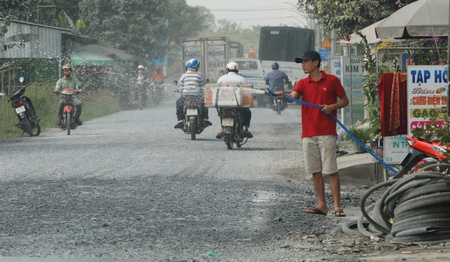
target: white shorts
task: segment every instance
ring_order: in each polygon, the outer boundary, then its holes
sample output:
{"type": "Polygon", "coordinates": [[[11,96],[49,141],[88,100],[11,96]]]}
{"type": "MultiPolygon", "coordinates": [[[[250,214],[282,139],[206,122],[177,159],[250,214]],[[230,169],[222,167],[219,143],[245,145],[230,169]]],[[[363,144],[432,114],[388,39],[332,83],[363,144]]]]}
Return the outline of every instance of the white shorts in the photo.
{"type": "Polygon", "coordinates": [[[309,175],[310,174],[321,172],[326,175],[333,174],[338,172],[336,152],[336,136],[332,135],[327,135],[325,136],[321,136],[307,137],[303,138],[303,150],[305,159],[306,171],[309,175]]]}

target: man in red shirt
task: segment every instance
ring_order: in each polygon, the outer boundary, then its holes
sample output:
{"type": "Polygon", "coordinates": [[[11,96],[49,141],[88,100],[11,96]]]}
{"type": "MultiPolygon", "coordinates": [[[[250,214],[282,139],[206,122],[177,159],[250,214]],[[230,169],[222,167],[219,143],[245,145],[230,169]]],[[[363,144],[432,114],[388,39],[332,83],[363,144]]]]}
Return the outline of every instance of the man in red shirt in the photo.
{"type": "Polygon", "coordinates": [[[337,110],[349,105],[349,101],[344,89],[337,77],[320,70],[321,59],[319,53],[315,51],[306,51],[303,56],[295,59],[295,62],[302,64],[302,69],[309,76],[299,81],[293,90],[289,95],[279,92],[277,98],[281,98],[282,95],[297,99],[301,97],[303,101],[321,106],[321,109],[307,105],[302,105],[302,131],[303,149],[305,160],[306,172],[312,174],[314,187],[318,200],[318,206],[306,210],[306,213],[326,215],[328,211],[325,195],[323,174],[329,175],[330,179],[330,186],[333,196],[334,212],[335,216],[344,216],[346,215],[340,205],[340,179],[338,173],[336,150],[336,122],[329,114],[337,115],[337,110]]]}

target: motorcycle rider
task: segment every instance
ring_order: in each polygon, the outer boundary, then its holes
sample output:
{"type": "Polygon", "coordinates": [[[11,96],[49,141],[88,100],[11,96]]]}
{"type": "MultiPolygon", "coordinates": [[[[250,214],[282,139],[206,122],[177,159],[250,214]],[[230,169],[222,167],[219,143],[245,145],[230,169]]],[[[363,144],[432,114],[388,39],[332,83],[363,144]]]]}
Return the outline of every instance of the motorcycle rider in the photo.
{"type": "MultiPolygon", "coordinates": [[[[231,84],[247,84],[247,79],[238,74],[239,69],[239,65],[235,62],[229,62],[226,67],[227,74],[220,77],[217,82],[218,86],[222,85],[231,84]]],[[[251,112],[249,108],[243,106],[242,111],[242,124],[244,128],[244,136],[248,138],[252,138],[253,136],[249,130],[250,123],[251,119],[251,112]]],[[[219,131],[216,136],[217,139],[223,139],[223,127],[222,125],[219,131]]]]}
{"type": "Polygon", "coordinates": [[[157,67],[154,74],[153,75],[152,79],[153,81],[162,82],[160,83],[164,82],[165,79],[165,75],[162,73],[162,69],[159,67],[157,67]]]}
{"type": "MultiPolygon", "coordinates": [[[[279,88],[283,93],[284,91],[284,84],[288,84],[289,82],[289,78],[286,73],[280,70],[279,69],[279,65],[277,62],[273,62],[272,65],[272,71],[267,74],[265,78],[266,84],[269,85],[269,89],[273,92],[275,92],[275,88],[279,88]]],[[[273,105],[273,100],[272,96],[269,95],[268,101],[269,105],[273,105]]]]}
{"type": "Polygon", "coordinates": [[[187,96],[195,96],[201,99],[201,105],[202,115],[200,116],[203,120],[203,124],[207,127],[213,125],[209,120],[209,116],[208,109],[204,105],[204,96],[203,98],[204,91],[203,89],[206,81],[201,74],[197,73],[200,66],[200,62],[196,59],[190,59],[186,64],[186,73],[182,74],[178,82],[178,90],[181,94],[180,98],[176,102],[176,112],[178,123],[173,127],[182,129],[184,126],[183,120],[185,117],[183,110],[184,104],[187,96]]]}
{"type": "MultiPolygon", "coordinates": [[[[137,75],[135,81],[132,82],[135,83],[135,84],[140,83],[142,84],[142,89],[141,91],[143,95],[142,99],[143,97],[144,104],[146,104],[147,94],[147,89],[146,85],[148,81],[149,81],[147,76],[145,73],[145,68],[143,65],[139,65],[137,69],[137,75]]],[[[136,104],[138,99],[139,93],[139,89],[137,85],[136,84],[135,92],[135,102],[136,104]]]]}
{"type": "MultiPolygon", "coordinates": [[[[69,64],[65,64],[62,68],[64,76],[60,79],[56,83],[54,91],[59,92],[68,87],[78,90],[81,90],[81,82],[70,74],[72,74],[72,68],[69,64]]],[[[73,105],[76,109],[75,122],[76,120],[77,125],[81,126],[83,122],[79,119],[82,111],[82,102],[79,96],[75,95],[73,97],[73,105]]],[[[60,126],[63,115],[63,111],[65,103],[65,99],[61,96],[59,103],[58,116],[57,121],[57,125],[60,126]]]]}

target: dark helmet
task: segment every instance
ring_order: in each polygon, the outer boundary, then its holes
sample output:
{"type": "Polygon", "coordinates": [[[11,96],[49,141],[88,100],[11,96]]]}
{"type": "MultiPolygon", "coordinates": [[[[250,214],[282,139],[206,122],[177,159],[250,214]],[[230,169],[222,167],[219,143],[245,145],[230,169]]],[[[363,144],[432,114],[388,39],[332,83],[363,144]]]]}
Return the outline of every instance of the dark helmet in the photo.
{"type": "Polygon", "coordinates": [[[272,69],[279,69],[279,64],[277,62],[273,62],[272,65],[272,69]]]}

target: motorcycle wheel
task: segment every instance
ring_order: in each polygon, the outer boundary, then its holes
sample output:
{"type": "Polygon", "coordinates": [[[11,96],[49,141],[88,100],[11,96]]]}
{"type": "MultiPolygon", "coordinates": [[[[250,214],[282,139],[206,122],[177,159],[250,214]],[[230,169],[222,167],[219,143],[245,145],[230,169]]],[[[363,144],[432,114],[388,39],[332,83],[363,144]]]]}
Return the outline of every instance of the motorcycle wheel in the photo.
{"type": "Polygon", "coordinates": [[[39,120],[34,116],[31,121],[32,126],[32,130],[33,136],[38,136],[40,134],[41,130],[40,123],[39,125],[39,120]]]}
{"type": "Polygon", "coordinates": [[[139,109],[142,110],[143,110],[144,102],[144,100],[142,94],[140,94],[138,98],[139,99],[138,103],[139,105],[139,109]]]}
{"type": "Polygon", "coordinates": [[[26,114],[25,117],[21,119],[20,120],[20,125],[23,131],[27,133],[29,136],[33,136],[33,133],[30,120],[26,114]]]}
{"type": "Polygon", "coordinates": [[[71,114],[67,112],[65,113],[66,127],[67,131],[67,135],[70,135],[71,134],[70,129],[71,131],[71,114]]]}
{"type": "Polygon", "coordinates": [[[277,101],[276,106],[277,115],[281,115],[281,108],[282,106],[280,101],[277,101]]]}
{"type": "Polygon", "coordinates": [[[191,140],[196,140],[196,132],[197,128],[196,121],[195,119],[193,120],[188,121],[190,122],[189,126],[190,130],[189,129],[191,136],[191,140]]]}
{"type": "Polygon", "coordinates": [[[231,150],[233,147],[233,142],[232,137],[230,133],[226,133],[225,136],[225,140],[227,147],[227,149],[231,150]]]}
{"type": "Polygon", "coordinates": [[[158,105],[160,102],[160,96],[157,94],[156,93],[153,97],[153,101],[155,105],[158,105]]]}

